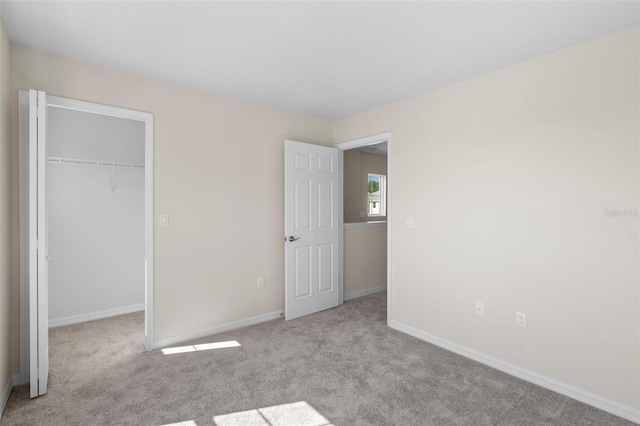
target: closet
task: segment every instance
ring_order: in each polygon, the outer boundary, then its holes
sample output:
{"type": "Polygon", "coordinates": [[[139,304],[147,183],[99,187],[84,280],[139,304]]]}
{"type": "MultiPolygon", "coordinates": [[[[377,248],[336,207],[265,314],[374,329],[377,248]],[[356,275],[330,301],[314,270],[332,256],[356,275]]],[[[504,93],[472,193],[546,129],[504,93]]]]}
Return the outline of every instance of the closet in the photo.
{"type": "Polygon", "coordinates": [[[46,191],[49,268],[49,326],[53,327],[137,311],[144,310],[145,278],[144,274],[145,244],[145,178],[144,173],[145,149],[144,122],[49,106],[47,110],[47,140],[46,191]]]}

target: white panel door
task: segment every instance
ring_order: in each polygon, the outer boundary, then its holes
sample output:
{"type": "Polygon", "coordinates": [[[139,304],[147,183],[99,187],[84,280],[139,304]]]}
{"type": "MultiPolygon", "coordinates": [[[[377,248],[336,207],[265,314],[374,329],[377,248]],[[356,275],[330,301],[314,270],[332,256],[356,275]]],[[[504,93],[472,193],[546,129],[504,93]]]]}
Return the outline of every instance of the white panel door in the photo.
{"type": "Polygon", "coordinates": [[[285,318],[289,320],[330,308],[338,306],[339,300],[339,209],[339,153],[337,149],[286,140],[285,145],[285,318]]]}
{"type": "Polygon", "coordinates": [[[30,397],[33,398],[46,393],[49,367],[48,348],[48,286],[47,281],[48,265],[45,200],[45,167],[47,162],[46,139],[46,93],[39,91],[29,90],[29,97],[29,210],[29,294],[30,354],[30,397]]]}

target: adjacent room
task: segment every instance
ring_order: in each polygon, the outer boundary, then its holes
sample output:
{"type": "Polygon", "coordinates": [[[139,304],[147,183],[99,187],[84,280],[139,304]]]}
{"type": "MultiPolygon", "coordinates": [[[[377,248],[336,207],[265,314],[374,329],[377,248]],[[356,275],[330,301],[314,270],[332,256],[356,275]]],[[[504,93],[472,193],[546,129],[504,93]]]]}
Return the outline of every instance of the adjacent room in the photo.
{"type": "Polygon", "coordinates": [[[386,212],[388,195],[387,168],[387,141],[343,151],[344,178],[343,182],[344,262],[344,284],[345,300],[362,296],[386,289],[387,273],[387,229],[386,212]]]}
{"type": "Polygon", "coordinates": [[[512,2],[475,1],[281,2],[172,1],[158,2],[0,0],[0,425],[299,425],[640,425],[640,1],[512,2]]]}

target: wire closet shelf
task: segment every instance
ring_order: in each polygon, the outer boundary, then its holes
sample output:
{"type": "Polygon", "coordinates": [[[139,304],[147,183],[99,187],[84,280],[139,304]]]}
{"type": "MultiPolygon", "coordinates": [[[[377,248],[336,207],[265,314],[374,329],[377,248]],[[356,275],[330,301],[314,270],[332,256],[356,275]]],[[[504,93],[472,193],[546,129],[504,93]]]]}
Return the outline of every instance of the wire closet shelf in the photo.
{"type": "Polygon", "coordinates": [[[89,160],[69,158],[57,157],[48,157],[48,162],[53,163],[61,163],[68,164],[85,165],[102,166],[106,167],[133,168],[144,169],[146,166],[139,164],[126,163],[118,162],[112,162],[96,160],[89,160]]]}

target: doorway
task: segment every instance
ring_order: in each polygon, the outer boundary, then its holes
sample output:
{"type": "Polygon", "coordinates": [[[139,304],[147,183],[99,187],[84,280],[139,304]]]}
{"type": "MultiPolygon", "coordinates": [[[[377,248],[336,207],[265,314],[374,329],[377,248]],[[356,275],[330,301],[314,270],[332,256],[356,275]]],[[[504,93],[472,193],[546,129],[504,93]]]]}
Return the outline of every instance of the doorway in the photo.
{"type": "Polygon", "coordinates": [[[387,289],[387,322],[391,320],[392,307],[391,254],[392,183],[390,162],[391,148],[391,131],[352,140],[334,145],[342,151],[342,183],[341,230],[342,252],[340,270],[340,279],[343,289],[340,302],[387,289]]]}
{"type": "Polygon", "coordinates": [[[144,310],[144,158],[144,122],[57,107],[47,106],[46,216],[47,214],[49,328],[89,321],[144,310]]]}
{"type": "MultiPolygon", "coordinates": [[[[146,350],[152,349],[153,341],[153,114],[46,95],[43,91],[37,93],[39,115],[37,127],[33,123],[32,106],[35,92],[19,91],[20,199],[20,240],[21,244],[20,267],[20,382],[33,381],[33,314],[37,311],[37,333],[48,335],[48,327],[101,318],[141,310],[145,312],[144,343],[146,350]],[[55,279],[50,289],[45,277],[42,299],[40,293],[34,310],[30,280],[33,275],[31,228],[30,220],[41,208],[44,212],[44,231],[40,236],[45,239],[46,266],[37,265],[37,275],[55,279]],[[45,185],[36,187],[45,200],[34,207],[34,178],[35,174],[44,176],[45,185]],[[36,127],[38,135],[38,160],[35,166],[30,138],[36,127]],[[128,234],[138,241],[123,249],[114,246],[118,237],[125,238],[128,234]],[[97,257],[86,257],[87,246],[92,244],[97,257]],[[97,258],[117,263],[106,267],[95,262],[97,258]],[[103,210],[102,223],[87,216],[99,214],[103,210]],[[135,223],[124,221],[130,213],[137,217],[135,223]],[[139,283],[139,288],[131,288],[127,291],[134,281],[139,283]],[[125,250],[133,259],[121,256],[125,250]],[[89,279],[87,273],[98,272],[89,279]],[[56,190],[55,195],[43,189],[56,190]],[[107,287],[119,284],[122,288],[107,287]]],[[[38,357],[47,357],[40,365],[48,365],[48,341],[38,352],[38,357]]]]}

